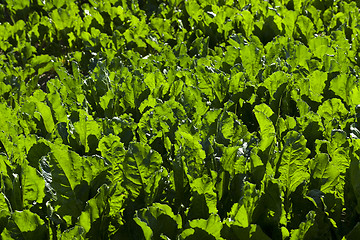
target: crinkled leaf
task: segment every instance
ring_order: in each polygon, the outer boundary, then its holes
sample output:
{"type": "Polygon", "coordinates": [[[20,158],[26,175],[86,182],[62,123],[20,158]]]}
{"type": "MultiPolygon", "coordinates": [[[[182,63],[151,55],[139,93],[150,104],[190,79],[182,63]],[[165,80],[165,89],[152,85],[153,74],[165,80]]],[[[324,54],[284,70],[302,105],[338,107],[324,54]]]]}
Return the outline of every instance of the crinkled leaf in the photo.
{"type": "Polygon", "coordinates": [[[119,137],[115,135],[109,134],[111,135],[105,136],[100,140],[98,150],[100,150],[101,154],[105,159],[111,163],[112,172],[111,173],[112,180],[114,183],[123,181],[122,166],[123,160],[124,162],[126,152],[124,148],[124,144],[121,142],[119,137]]]}
{"type": "Polygon", "coordinates": [[[265,104],[262,104],[255,106],[254,110],[253,110],[260,127],[260,133],[261,139],[260,146],[260,150],[264,151],[274,143],[275,139],[275,129],[270,117],[273,113],[273,112],[270,107],[265,104]]]}
{"type": "Polygon", "coordinates": [[[243,148],[239,146],[234,146],[236,147],[229,147],[225,148],[223,154],[220,159],[220,161],[225,171],[229,172],[231,176],[234,176],[239,173],[245,173],[247,169],[247,160],[244,156],[244,150],[243,148]]]}
{"type": "MultiPolygon", "coordinates": [[[[213,213],[217,213],[217,195],[215,192],[215,181],[208,176],[209,175],[205,175],[200,178],[195,179],[194,181],[190,182],[191,191],[193,192],[193,198],[202,197],[204,198],[208,211],[208,213],[212,214],[213,213]]],[[[192,205],[191,207],[196,209],[200,207],[192,205]]],[[[190,209],[189,216],[192,210],[193,209],[190,209]]]]}
{"type": "Polygon", "coordinates": [[[177,145],[175,145],[175,155],[178,162],[180,162],[183,167],[183,171],[187,174],[189,179],[194,179],[202,176],[205,170],[204,165],[204,160],[206,156],[205,152],[202,148],[201,144],[199,142],[195,137],[188,133],[183,131],[178,131],[175,133],[176,137],[177,145]]]}
{"type": "Polygon", "coordinates": [[[280,180],[285,189],[284,189],[287,194],[288,195],[296,190],[297,186],[304,181],[308,180],[309,176],[308,167],[309,159],[306,158],[310,154],[310,150],[306,148],[306,140],[304,136],[294,131],[290,131],[284,138],[285,142],[283,150],[281,151],[281,155],[278,163],[277,172],[278,179],[280,180]]]}
{"type": "Polygon", "coordinates": [[[38,215],[34,213],[29,210],[25,210],[23,211],[16,211],[12,214],[10,219],[5,229],[1,234],[2,239],[45,239],[49,238],[48,232],[45,224],[43,220],[38,215]]]}
{"type": "MultiPolygon", "coordinates": [[[[52,152],[47,156],[42,157],[40,164],[41,173],[45,181],[46,191],[54,202],[55,206],[55,211],[62,215],[78,216],[85,201],[87,201],[91,190],[90,186],[93,180],[101,174],[105,169],[104,162],[102,158],[94,156],[83,158],[74,152],[67,149],[67,147],[61,145],[51,146],[52,152]]],[[[98,185],[107,181],[103,175],[96,180],[98,185]]]]}
{"type": "Polygon", "coordinates": [[[347,141],[347,133],[342,130],[336,129],[331,132],[331,141],[329,145],[328,143],[328,151],[331,158],[331,163],[336,167],[340,174],[338,180],[338,184],[335,185],[336,191],[336,193],[342,200],[344,196],[344,190],[346,178],[346,173],[350,165],[351,159],[350,161],[349,150],[347,141]]]}
{"type": "Polygon", "coordinates": [[[190,115],[190,113],[193,114],[192,118],[196,121],[198,120],[205,114],[209,107],[207,106],[202,97],[201,94],[200,90],[194,87],[188,87],[183,89],[185,105],[185,109],[188,114],[190,115]]]}
{"type": "Polygon", "coordinates": [[[293,229],[290,234],[290,240],[304,239],[305,236],[311,227],[314,225],[315,221],[315,213],[312,211],[306,215],[306,221],[300,223],[299,228],[297,229],[293,229]]]}
{"type": "Polygon", "coordinates": [[[355,76],[348,74],[341,74],[331,80],[330,84],[330,88],[335,94],[343,99],[347,104],[351,104],[353,102],[351,97],[351,93],[353,89],[356,85],[355,84],[356,80],[355,76]]]}
{"type": "Polygon", "coordinates": [[[216,140],[220,143],[226,145],[230,143],[231,144],[236,143],[241,139],[248,133],[247,128],[237,117],[234,113],[228,111],[224,111],[219,117],[217,124],[218,129],[217,130],[218,132],[216,136],[216,140]]]}
{"type": "Polygon", "coordinates": [[[161,167],[162,161],[161,155],[157,152],[152,149],[148,145],[141,143],[136,143],[132,142],[129,146],[129,150],[127,152],[123,163],[124,185],[133,198],[137,198],[141,193],[145,194],[145,202],[150,205],[156,197],[158,193],[159,188],[159,184],[161,184],[161,179],[166,170],[161,167]]]}
{"type": "Polygon", "coordinates": [[[141,142],[147,143],[151,144],[157,138],[161,138],[167,136],[173,136],[173,134],[169,131],[173,129],[179,124],[179,122],[186,119],[186,112],[181,104],[173,100],[169,100],[162,104],[158,104],[154,109],[149,110],[143,114],[139,122],[137,131],[140,137],[141,142]]]}
{"type": "Polygon", "coordinates": [[[79,121],[75,122],[74,125],[76,131],[79,135],[81,144],[85,147],[85,151],[86,153],[90,151],[90,150],[94,151],[95,150],[97,146],[97,142],[101,134],[101,129],[99,125],[96,121],[92,119],[93,118],[84,111],[80,110],[79,111],[79,121]]]}
{"type": "Polygon", "coordinates": [[[275,95],[281,85],[289,81],[289,77],[285,72],[281,71],[276,71],[267,78],[266,78],[262,84],[262,85],[266,87],[266,89],[270,92],[270,96],[273,98],[274,98],[278,97],[276,96],[275,95]]]}
{"type": "Polygon", "coordinates": [[[256,44],[248,44],[250,45],[246,45],[240,50],[242,63],[245,70],[251,79],[254,79],[258,73],[262,66],[260,63],[261,53],[259,49],[254,45],[256,44]]]}
{"type": "Polygon", "coordinates": [[[26,206],[32,206],[34,202],[41,203],[42,203],[43,199],[45,196],[45,182],[38,170],[26,164],[23,168],[22,176],[21,180],[22,180],[23,202],[26,206]]]}
{"type": "Polygon", "coordinates": [[[312,55],[312,54],[306,46],[302,44],[300,44],[295,46],[294,51],[292,54],[292,55],[288,60],[291,66],[295,69],[299,67],[304,67],[302,68],[308,69],[308,62],[310,59],[312,55]]]}
{"type": "Polygon", "coordinates": [[[85,239],[85,235],[86,233],[83,227],[77,225],[72,228],[68,229],[61,233],[60,240],[75,239],[81,240],[85,239]]]}
{"type": "Polygon", "coordinates": [[[187,240],[194,239],[219,239],[219,240],[223,239],[221,236],[221,230],[223,225],[220,218],[217,214],[211,214],[208,219],[200,219],[192,220],[189,224],[191,228],[186,229],[180,234],[179,239],[189,239],[187,240]]]}
{"type": "Polygon", "coordinates": [[[345,118],[349,112],[348,111],[343,104],[340,99],[336,98],[332,98],[332,99],[327,100],[320,106],[319,107],[317,113],[321,116],[327,121],[331,122],[334,118],[338,120],[341,120],[345,118]]]}
{"type": "Polygon", "coordinates": [[[327,79],[327,73],[320,71],[316,70],[310,74],[309,77],[310,91],[308,96],[313,100],[318,102],[322,102],[323,96],[322,96],[324,88],[325,88],[325,83],[327,79]]]}
{"type": "Polygon", "coordinates": [[[324,119],[323,122],[325,128],[324,135],[329,141],[331,138],[332,130],[338,128],[344,128],[346,123],[343,122],[346,118],[348,116],[349,112],[345,107],[341,100],[337,98],[334,98],[327,100],[320,106],[319,107],[317,113],[324,119]]]}
{"type": "Polygon", "coordinates": [[[309,47],[311,51],[314,55],[320,59],[322,59],[323,58],[325,54],[333,55],[335,52],[333,48],[329,46],[330,41],[331,40],[326,37],[328,36],[317,36],[309,41],[309,47]]]}
{"type": "Polygon", "coordinates": [[[100,221],[101,222],[100,218],[104,215],[106,215],[106,211],[108,196],[108,186],[104,184],[98,189],[98,193],[95,195],[96,196],[88,201],[87,201],[85,209],[81,214],[78,219],[79,219],[79,223],[84,229],[86,233],[90,231],[90,229],[94,229],[92,236],[97,236],[97,238],[102,238],[103,234],[100,227],[101,225],[100,221]]]}
{"type": "Polygon", "coordinates": [[[230,212],[228,214],[228,219],[229,223],[234,224],[235,224],[238,226],[245,228],[249,226],[249,220],[248,213],[245,207],[245,205],[240,205],[239,203],[235,203],[232,207],[230,212]]]}
{"type": "Polygon", "coordinates": [[[303,40],[308,41],[313,38],[315,30],[314,25],[311,20],[307,17],[303,15],[301,15],[297,18],[296,22],[297,30],[302,33],[305,37],[306,39],[303,40]]]}
{"type": "Polygon", "coordinates": [[[329,155],[325,154],[326,153],[321,153],[316,155],[316,157],[312,160],[310,165],[311,171],[311,176],[314,180],[319,179],[321,183],[321,185],[320,190],[325,193],[332,193],[338,183],[339,179],[340,172],[333,162],[330,161],[329,155]]]}
{"type": "Polygon", "coordinates": [[[154,203],[153,205],[145,209],[141,209],[136,211],[134,219],[137,224],[141,227],[144,233],[145,239],[149,240],[152,239],[159,239],[161,234],[165,235],[170,239],[176,239],[178,233],[182,227],[182,219],[180,215],[175,215],[172,210],[168,205],[158,203],[154,203]]]}
{"type": "Polygon", "coordinates": [[[189,222],[190,227],[195,228],[199,228],[205,231],[210,235],[215,237],[217,239],[221,239],[220,234],[222,228],[222,224],[223,225],[219,216],[220,215],[215,214],[211,214],[209,218],[207,220],[203,219],[193,220],[189,222]]]}

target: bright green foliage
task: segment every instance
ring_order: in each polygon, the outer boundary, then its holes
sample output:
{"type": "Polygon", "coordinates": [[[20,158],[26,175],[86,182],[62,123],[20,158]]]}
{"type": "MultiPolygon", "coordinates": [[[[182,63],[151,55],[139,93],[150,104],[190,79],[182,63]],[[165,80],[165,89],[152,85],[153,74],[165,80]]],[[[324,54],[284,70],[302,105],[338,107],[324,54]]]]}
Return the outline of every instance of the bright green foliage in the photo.
{"type": "Polygon", "coordinates": [[[265,104],[261,104],[254,107],[254,113],[259,124],[260,128],[260,134],[262,137],[261,141],[259,146],[260,150],[264,151],[268,148],[274,143],[275,139],[275,129],[272,122],[270,118],[273,114],[273,112],[270,107],[269,107],[265,104]]]}
{"type": "Polygon", "coordinates": [[[287,195],[296,190],[299,184],[305,181],[309,178],[309,174],[307,170],[309,159],[306,158],[310,153],[309,149],[306,148],[306,142],[305,137],[294,131],[290,131],[284,138],[285,141],[283,150],[280,154],[277,165],[278,165],[277,172],[280,181],[285,187],[287,195]]]}
{"type": "Polygon", "coordinates": [[[147,203],[151,203],[154,196],[156,192],[161,176],[162,169],[161,168],[161,156],[157,152],[153,152],[150,147],[140,143],[132,143],[129,145],[129,149],[125,156],[123,164],[123,170],[125,185],[135,199],[144,191],[143,194],[146,194],[147,203]]]}
{"type": "Polygon", "coordinates": [[[140,225],[144,233],[145,239],[158,239],[161,237],[168,237],[165,239],[171,239],[176,238],[179,232],[182,228],[182,220],[180,215],[176,215],[172,212],[171,208],[167,205],[162,204],[158,203],[154,203],[153,205],[145,209],[142,209],[136,212],[134,220],[139,225],[140,225]]]}
{"type": "Polygon", "coordinates": [[[360,199],[360,111],[359,73],[360,55],[359,1],[253,0],[240,1],[188,0],[145,1],[85,1],[63,0],[35,1],[5,0],[0,4],[0,239],[299,239],[355,239],[359,235],[360,199]]]}

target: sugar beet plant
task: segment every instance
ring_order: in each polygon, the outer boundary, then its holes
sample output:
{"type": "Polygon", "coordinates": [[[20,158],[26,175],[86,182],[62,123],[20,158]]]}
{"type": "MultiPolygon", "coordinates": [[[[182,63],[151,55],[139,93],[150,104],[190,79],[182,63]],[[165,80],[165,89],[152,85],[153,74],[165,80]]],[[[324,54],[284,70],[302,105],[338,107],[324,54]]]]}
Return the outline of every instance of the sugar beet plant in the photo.
{"type": "Polygon", "coordinates": [[[2,239],[262,239],[356,239],[360,232],[360,104],[359,68],[360,58],[360,17],[358,1],[323,0],[279,0],[271,1],[249,0],[169,0],[165,1],[151,0],[132,1],[58,0],[42,1],[0,0],[0,231],[2,239]]]}

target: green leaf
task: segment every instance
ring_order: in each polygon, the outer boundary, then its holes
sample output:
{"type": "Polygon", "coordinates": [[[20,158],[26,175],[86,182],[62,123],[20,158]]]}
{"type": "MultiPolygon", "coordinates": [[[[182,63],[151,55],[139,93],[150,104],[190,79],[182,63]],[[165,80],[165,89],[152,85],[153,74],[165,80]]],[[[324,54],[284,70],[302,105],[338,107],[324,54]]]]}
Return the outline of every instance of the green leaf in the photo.
{"type": "Polygon", "coordinates": [[[69,13],[64,9],[62,8],[58,8],[60,9],[54,9],[51,13],[51,19],[54,23],[55,27],[59,30],[63,30],[68,27],[70,28],[71,24],[69,16],[69,13]]]}
{"type": "Polygon", "coordinates": [[[144,194],[146,204],[151,204],[155,199],[159,193],[159,187],[162,181],[163,176],[167,176],[166,170],[161,166],[162,162],[161,155],[157,152],[151,149],[151,147],[145,144],[141,143],[136,143],[132,142],[129,146],[129,149],[126,154],[123,164],[124,183],[124,187],[128,190],[132,198],[137,198],[140,194],[144,194]]]}
{"type": "Polygon", "coordinates": [[[321,183],[320,190],[325,193],[333,193],[334,190],[339,181],[339,178],[340,172],[337,167],[332,161],[330,161],[329,155],[324,153],[319,153],[321,154],[317,154],[310,164],[311,173],[311,177],[315,180],[319,180],[321,183]]]}
{"type": "Polygon", "coordinates": [[[46,183],[46,193],[55,201],[54,204],[58,206],[54,209],[61,215],[68,215],[75,216],[80,215],[81,207],[77,201],[74,191],[71,187],[69,180],[66,175],[62,169],[60,164],[58,164],[54,156],[50,154],[50,156],[42,158],[40,162],[40,166],[44,179],[46,183]]]}
{"type": "Polygon", "coordinates": [[[202,119],[201,126],[201,130],[204,136],[204,137],[208,138],[211,135],[215,135],[217,132],[217,118],[218,120],[220,113],[221,115],[221,109],[209,109],[205,114],[202,119]]]}
{"type": "Polygon", "coordinates": [[[295,46],[291,56],[287,61],[288,61],[293,69],[298,69],[296,68],[302,67],[308,70],[309,70],[308,63],[308,62],[311,58],[312,54],[306,46],[300,43],[301,44],[295,45],[295,46]]]}
{"type": "MultiPolygon", "coordinates": [[[[114,117],[110,119],[106,119],[105,121],[97,121],[99,124],[102,123],[102,134],[112,134],[117,136],[121,138],[118,140],[124,144],[124,146],[128,146],[129,143],[134,140],[136,133],[136,131],[135,131],[138,126],[138,124],[134,122],[134,120],[131,115],[132,114],[124,114],[118,117],[114,117]]],[[[114,141],[116,140],[112,140],[110,141],[114,141]]]]}
{"type": "Polygon", "coordinates": [[[124,159],[125,155],[126,152],[124,148],[124,144],[122,143],[120,138],[116,135],[110,134],[110,135],[102,137],[99,143],[98,149],[101,153],[101,156],[105,157],[110,162],[115,165],[117,164],[121,164],[124,159]]]}
{"type": "Polygon", "coordinates": [[[296,120],[292,117],[286,116],[286,117],[285,121],[282,117],[278,118],[278,125],[277,127],[280,134],[281,138],[283,137],[283,133],[285,133],[290,130],[294,130],[297,124],[296,120]]]}
{"type": "Polygon", "coordinates": [[[229,111],[223,111],[223,112],[219,117],[217,124],[217,133],[216,138],[217,142],[218,142],[225,145],[232,144],[230,145],[235,144],[237,145],[239,141],[245,137],[248,133],[246,125],[241,122],[235,114],[229,111]]]}
{"type": "Polygon", "coordinates": [[[58,121],[56,122],[62,122],[67,123],[68,121],[66,110],[66,109],[62,100],[61,101],[61,96],[60,92],[61,88],[61,84],[59,80],[57,79],[53,79],[47,83],[47,88],[49,91],[47,95],[48,100],[51,105],[51,110],[53,111],[55,119],[58,121]]]}
{"type": "Polygon", "coordinates": [[[5,213],[10,213],[9,208],[7,202],[8,204],[8,201],[4,193],[2,191],[0,194],[0,207],[1,211],[0,209],[1,215],[0,213],[0,218],[4,217],[5,213]]]}
{"type": "Polygon", "coordinates": [[[80,142],[84,147],[85,145],[85,153],[92,152],[94,152],[98,144],[97,142],[100,137],[101,133],[101,129],[98,123],[88,114],[83,110],[79,108],[79,121],[78,121],[73,124],[77,133],[78,133],[80,138],[80,142]]]}
{"type": "Polygon", "coordinates": [[[153,205],[145,209],[145,208],[136,211],[134,219],[137,224],[142,228],[146,240],[155,239],[160,239],[160,236],[163,235],[170,239],[176,239],[178,233],[182,228],[182,219],[180,215],[176,215],[172,212],[171,208],[167,205],[158,203],[154,203],[153,205]]]}
{"type": "Polygon", "coordinates": [[[46,54],[47,55],[38,55],[33,57],[30,61],[33,68],[37,68],[38,70],[38,74],[40,75],[47,71],[49,71],[53,65],[53,58],[50,56],[46,54]]]}
{"type": "Polygon", "coordinates": [[[304,239],[305,236],[311,227],[314,225],[315,221],[315,217],[316,215],[314,211],[310,211],[306,216],[306,220],[305,222],[301,222],[298,229],[295,229],[291,230],[290,236],[290,240],[293,240],[304,239]]]}
{"type": "Polygon", "coordinates": [[[12,214],[10,219],[5,229],[1,234],[2,239],[49,239],[49,234],[46,227],[44,222],[38,215],[34,213],[29,210],[25,210],[23,211],[16,211],[12,214]]]}
{"type": "Polygon", "coordinates": [[[186,229],[180,234],[179,239],[189,239],[187,240],[194,239],[217,239],[222,240],[221,234],[221,230],[223,225],[220,218],[217,214],[211,214],[208,219],[200,219],[192,220],[189,224],[191,228],[187,229],[186,229]]]}
{"type": "Polygon", "coordinates": [[[244,68],[246,72],[249,76],[251,80],[254,80],[259,71],[262,67],[260,61],[262,53],[260,49],[257,48],[255,44],[248,44],[250,45],[246,45],[240,50],[242,63],[244,68]]]}
{"type": "Polygon", "coordinates": [[[213,236],[217,239],[221,239],[220,234],[222,228],[222,224],[223,225],[219,216],[220,215],[215,214],[211,214],[209,218],[207,220],[203,219],[193,220],[189,222],[190,227],[194,228],[198,228],[202,229],[208,233],[209,235],[213,236]]]}
{"type": "Polygon", "coordinates": [[[334,129],[331,133],[331,140],[329,145],[327,149],[331,158],[331,162],[337,169],[340,172],[338,184],[335,185],[336,195],[340,197],[343,201],[344,195],[344,190],[346,181],[346,177],[348,169],[350,165],[351,160],[349,154],[349,144],[347,138],[347,134],[344,130],[334,129]]]}
{"type": "Polygon", "coordinates": [[[96,236],[101,239],[106,232],[101,227],[101,218],[107,214],[106,210],[108,197],[108,186],[104,184],[99,188],[95,197],[87,201],[85,209],[81,214],[78,219],[80,224],[84,229],[87,234],[91,229],[93,233],[92,236],[96,236]]]}
{"type": "Polygon", "coordinates": [[[45,196],[45,182],[38,170],[28,165],[24,165],[22,169],[23,170],[22,175],[21,182],[22,180],[22,184],[23,199],[24,207],[32,207],[34,202],[38,203],[42,203],[45,196]]]}
{"type": "MultiPolygon", "coordinates": [[[[234,66],[236,62],[237,64],[238,58],[240,55],[240,50],[237,48],[232,46],[228,46],[226,49],[226,51],[224,61],[225,62],[230,66],[232,66],[230,67],[234,66]]],[[[235,41],[230,38],[230,40],[231,40],[236,43],[235,41]]]]}
{"type": "Polygon", "coordinates": [[[308,96],[313,100],[318,102],[322,102],[323,97],[322,95],[325,87],[325,83],[327,80],[327,73],[320,71],[316,70],[309,75],[309,83],[310,87],[308,96]]]}
{"type": "Polygon", "coordinates": [[[73,105],[74,101],[82,103],[84,101],[79,101],[83,95],[84,97],[82,88],[84,84],[85,83],[80,80],[82,79],[77,79],[73,76],[69,74],[67,70],[58,63],[55,65],[54,63],[55,70],[59,77],[60,82],[64,85],[66,90],[67,90],[67,97],[65,101],[70,107],[73,105]]]}
{"type": "Polygon", "coordinates": [[[111,190],[110,196],[108,200],[109,202],[109,216],[114,219],[115,219],[121,224],[123,224],[123,212],[125,209],[124,205],[128,197],[128,194],[125,188],[123,188],[120,184],[114,183],[110,186],[114,186],[111,190]]]}
{"type": "Polygon", "coordinates": [[[37,108],[40,113],[47,132],[50,133],[52,133],[53,130],[55,125],[54,122],[51,111],[50,107],[45,104],[46,103],[40,102],[36,102],[37,108]]]}
{"type": "Polygon", "coordinates": [[[326,100],[319,108],[317,112],[320,116],[324,117],[325,120],[330,121],[334,118],[341,120],[345,118],[349,112],[347,110],[341,100],[336,98],[331,98],[333,99],[326,100]]]}
{"type": "Polygon", "coordinates": [[[234,177],[235,175],[240,173],[245,174],[248,167],[247,163],[246,165],[247,160],[244,156],[244,153],[242,148],[238,146],[234,146],[236,147],[228,147],[224,149],[223,154],[220,159],[220,161],[224,170],[230,173],[230,176],[234,177]]]}
{"type": "Polygon", "coordinates": [[[264,81],[261,85],[265,86],[266,88],[270,93],[271,98],[275,99],[276,98],[276,94],[278,90],[281,85],[288,82],[289,80],[289,75],[282,71],[276,71],[267,78],[264,81]]]}
{"type": "Polygon", "coordinates": [[[229,90],[229,81],[228,77],[223,75],[224,74],[212,74],[213,80],[213,89],[217,97],[221,103],[223,102],[227,95],[229,90]]]}
{"type": "Polygon", "coordinates": [[[345,102],[346,103],[350,105],[353,104],[353,99],[352,94],[351,94],[354,88],[357,87],[356,80],[355,76],[348,74],[340,74],[330,81],[330,90],[332,90],[338,97],[342,98],[345,102]]]}
{"type": "Polygon", "coordinates": [[[324,120],[325,134],[324,134],[329,141],[331,138],[331,132],[333,129],[346,127],[344,126],[346,125],[342,123],[347,117],[349,113],[349,112],[345,107],[341,100],[337,98],[334,98],[327,100],[320,106],[319,107],[317,112],[324,120]]]}
{"type": "Polygon", "coordinates": [[[104,170],[104,163],[102,158],[88,157],[90,159],[80,157],[77,153],[68,150],[66,146],[62,145],[51,146],[52,152],[50,155],[51,158],[55,158],[56,164],[59,165],[66,175],[69,181],[71,188],[74,189],[77,185],[83,181],[87,181],[89,183],[102,171],[104,170]]]}
{"type": "Polygon", "coordinates": [[[254,17],[251,13],[251,12],[247,10],[243,10],[240,15],[236,18],[235,19],[241,22],[243,28],[245,33],[245,36],[249,38],[250,37],[252,36],[254,28],[254,17]]]}
{"type": "Polygon", "coordinates": [[[284,147],[281,152],[280,159],[278,160],[276,173],[277,177],[285,188],[284,191],[289,196],[291,192],[294,192],[298,186],[304,181],[309,180],[308,164],[310,160],[306,158],[310,154],[310,150],[306,148],[306,140],[303,135],[294,131],[289,131],[286,135],[284,139],[285,142],[284,147]]]}
{"type": "Polygon", "coordinates": [[[294,33],[296,18],[297,20],[298,13],[294,11],[290,10],[288,11],[286,11],[283,16],[284,16],[282,23],[286,26],[284,27],[285,31],[285,35],[290,38],[292,38],[294,33]]]}
{"type": "Polygon", "coordinates": [[[240,190],[241,192],[240,196],[239,197],[239,203],[235,203],[232,207],[232,208],[230,212],[228,212],[228,217],[227,221],[230,225],[234,224],[243,227],[248,226],[252,221],[254,212],[258,205],[260,197],[260,191],[256,189],[256,185],[248,182],[249,181],[244,181],[240,190]]]}
{"type": "Polygon", "coordinates": [[[29,7],[30,3],[25,1],[26,2],[19,0],[6,0],[6,1],[8,8],[15,12],[19,10],[21,10],[27,7],[29,7]]]}
{"type": "Polygon", "coordinates": [[[155,73],[148,73],[144,79],[144,81],[152,93],[153,97],[157,98],[161,98],[167,91],[169,87],[163,75],[160,71],[156,71],[155,73]]]}
{"type": "Polygon", "coordinates": [[[228,219],[229,223],[234,224],[243,228],[244,228],[248,227],[251,219],[249,219],[248,213],[246,209],[245,205],[240,205],[239,203],[235,203],[232,207],[230,212],[228,212],[228,219]]]}
{"type": "Polygon", "coordinates": [[[188,218],[192,218],[189,216],[195,213],[192,213],[201,207],[196,204],[195,205],[196,199],[197,198],[203,198],[205,201],[208,212],[205,214],[211,214],[216,213],[218,212],[217,207],[217,195],[215,192],[215,181],[208,176],[208,175],[204,175],[200,178],[198,178],[191,182],[190,183],[191,191],[193,192],[192,196],[193,196],[191,201],[192,201],[190,209],[188,214],[188,218]]]}
{"type": "Polygon", "coordinates": [[[84,240],[85,238],[85,233],[86,235],[84,228],[81,226],[76,225],[76,226],[72,227],[74,228],[66,229],[63,233],[62,231],[60,238],[58,239],[63,240],[73,239],[84,240]]]}
{"type": "Polygon", "coordinates": [[[189,16],[197,22],[201,20],[203,12],[200,5],[198,4],[196,0],[189,0],[191,1],[186,1],[185,4],[186,11],[188,12],[189,16]]]}
{"type": "MultiPolygon", "coordinates": [[[[325,54],[323,58],[323,64],[326,72],[330,73],[335,72],[339,72],[340,70],[340,65],[336,60],[334,55],[325,54]]],[[[344,65],[346,66],[345,63],[344,65]]]]}
{"type": "Polygon", "coordinates": [[[202,176],[204,174],[205,170],[204,164],[204,160],[206,156],[205,152],[202,147],[197,138],[186,132],[179,130],[175,133],[176,137],[175,154],[177,162],[181,163],[182,169],[187,175],[188,179],[195,179],[202,176]]]}
{"type": "MultiPolygon", "coordinates": [[[[105,169],[104,162],[102,158],[96,156],[83,158],[73,151],[69,151],[65,145],[51,145],[52,152],[47,156],[42,157],[40,164],[41,173],[45,181],[47,195],[52,199],[55,211],[62,216],[68,215],[77,217],[81,214],[82,206],[87,200],[91,190],[90,186],[93,182],[105,169]]],[[[101,185],[106,182],[105,176],[102,176],[97,179],[97,184],[101,185]]]]}
{"type": "Polygon", "coordinates": [[[253,111],[258,122],[260,127],[260,133],[261,139],[260,146],[260,150],[264,151],[269,147],[273,145],[275,141],[275,129],[273,124],[270,118],[273,114],[273,112],[270,107],[263,103],[264,104],[257,105],[255,106],[253,111]]]}
{"type": "Polygon", "coordinates": [[[122,85],[122,89],[123,89],[125,94],[124,99],[129,106],[129,107],[134,108],[138,105],[140,106],[140,104],[138,102],[139,97],[142,92],[145,91],[146,87],[146,86],[145,82],[141,81],[138,79],[134,77],[135,78],[126,78],[122,85]]]}
{"type": "Polygon", "coordinates": [[[44,221],[37,215],[33,213],[29,210],[26,210],[22,211],[15,211],[12,215],[12,217],[11,217],[22,232],[30,232],[35,230],[39,227],[44,224],[44,221]]]}
{"type": "Polygon", "coordinates": [[[314,55],[320,59],[323,59],[325,54],[332,55],[336,54],[333,48],[329,46],[331,40],[326,36],[317,36],[309,41],[309,47],[311,51],[314,55]]]}
{"type": "Polygon", "coordinates": [[[193,87],[186,87],[184,88],[183,89],[184,103],[185,109],[188,114],[188,116],[190,116],[196,121],[200,120],[200,119],[207,111],[209,107],[207,106],[205,101],[204,100],[201,95],[201,91],[197,88],[193,87]],[[193,116],[190,115],[193,114],[193,116]]]}
{"type": "Polygon", "coordinates": [[[302,40],[304,41],[309,41],[313,38],[315,31],[315,29],[314,25],[311,20],[307,17],[303,15],[299,15],[301,16],[298,16],[297,21],[296,19],[297,32],[303,34],[303,36],[306,38],[302,40]]]}
{"type": "Polygon", "coordinates": [[[186,112],[181,104],[173,100],[169,100],[161,104],[157,104],[154,109],[152,109],[143,114],[139,122],[138,127],[138,133],[142,142],[148,142],[150,145],[157,138],[164,138],[165,136],[174,135],[169,131],[175,128],[179,123],[179,122],[186,119],[186,112]]]}

